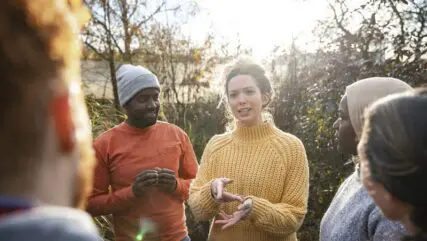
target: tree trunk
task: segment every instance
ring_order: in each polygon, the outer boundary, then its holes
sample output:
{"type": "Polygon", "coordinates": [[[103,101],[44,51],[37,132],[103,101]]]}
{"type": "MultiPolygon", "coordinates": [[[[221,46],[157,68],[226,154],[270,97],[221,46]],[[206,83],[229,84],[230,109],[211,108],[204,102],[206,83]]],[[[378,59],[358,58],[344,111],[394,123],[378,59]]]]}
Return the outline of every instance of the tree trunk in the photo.
{"type": "Polygon", "coordinates": [[[120,110],[121,107],[119,101],[118,91],[117,84],[117,80],[115,70],[115,62],[114,57],[110,57],[109,60],[109,66],[110,70],[111,82],[113,90],[114,98],[114,105],[117,110],[120,110]]]}
{"type": "MultiPolygon", "coordinates": [[[[117,110],[120,110],[120,106],[118,94],[117,81],[115,67],[115,57],[114,50],[112,44],[112,34],[111,30],[112,29],[108,29],[107,35],[107,39],[108,55],[109,55],[108,60],[110,72],[110,77],[112,85],[114,98],[114,105],[117,110]]],[[[106,19],[105,19],[108,24],[109,28],[110,28],[111,24],[110,13],[110,9],[109,4],[105,4],[106,19]]]]}
{"type": "Polygon", "coordinates": [[[132,63],[131,54],[131,47],[132,35],[130,27],[131,27],[129,18],[128,13],[129,15],[129,7],[126,1],[122,0],[121,3],[121,20],[123,25],[124,39],[124,48],[123,61],[127,63],[132,63]]]}

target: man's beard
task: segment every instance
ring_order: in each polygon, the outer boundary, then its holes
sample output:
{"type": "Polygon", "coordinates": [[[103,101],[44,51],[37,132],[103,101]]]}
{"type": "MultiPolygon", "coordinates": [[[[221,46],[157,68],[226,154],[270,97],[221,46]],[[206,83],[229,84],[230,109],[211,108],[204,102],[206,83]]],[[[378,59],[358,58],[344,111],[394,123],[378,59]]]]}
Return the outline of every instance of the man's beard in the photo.
{"type": "Polygon", "coordinates": [[[154,125],[157,121],[157,116],[154,118],[146,118],[144,121],[145,126],[149,126],[154,125]]]}
{"type": "Polygon", "coordinates": [[[132,124],[133,124],[137,127],[142,128],[148,127],[153,125],[156,124],[158,116],[159,111],[157,109],[155,116],[146,116],[146,114],[141,117],[133,118],[135,119],[131,120],[132,124]]]}

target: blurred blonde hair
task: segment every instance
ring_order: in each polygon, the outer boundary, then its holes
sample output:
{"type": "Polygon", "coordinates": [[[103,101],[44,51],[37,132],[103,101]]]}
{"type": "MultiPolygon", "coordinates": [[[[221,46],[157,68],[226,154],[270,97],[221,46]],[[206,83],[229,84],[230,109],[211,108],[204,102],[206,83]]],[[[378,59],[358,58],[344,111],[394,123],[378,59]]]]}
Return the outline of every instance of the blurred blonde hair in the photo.
{"type": "Polygon", "coordinates": [[[37,160],[41,157],[43,150],[43,140],[48,126],[50,103],[54,95],[69,94],[74,123],[76,128],[76,140],[82,156],[79,166],[79,181],[74,202],[76,206],[83,207],[86,194],[90,191],[92,171],[94,163],[90,125],[86,108],[80,86],[80,61],[81,47],[78,37],[79,32],[84,23],[89,19],[89,14],[81,0],[9,0],[0,2],[0,95],[4,99],[0,104],[0,109],[4,117],[0,125],[0,150],[5,161],[0,162],[0,187],[6,187],[11,179],[31,183],[31,174],[39,164],[37,160]]]}

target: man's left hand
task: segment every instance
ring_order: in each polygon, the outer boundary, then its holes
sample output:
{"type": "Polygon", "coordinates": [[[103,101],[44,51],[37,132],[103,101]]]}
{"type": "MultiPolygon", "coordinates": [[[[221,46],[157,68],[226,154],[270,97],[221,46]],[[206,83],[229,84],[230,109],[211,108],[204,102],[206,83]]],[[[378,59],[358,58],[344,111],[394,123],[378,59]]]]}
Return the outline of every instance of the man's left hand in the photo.
{"type": "Polygon", "coordinates": [[[161,168],[158,172],[159,174],[158,179],[158,183],[157,185],[159,189],[166,192],[171,193],[175,191],[177,186],[177,182],[175,172],[169,169],[165,168],[161,168]]]}

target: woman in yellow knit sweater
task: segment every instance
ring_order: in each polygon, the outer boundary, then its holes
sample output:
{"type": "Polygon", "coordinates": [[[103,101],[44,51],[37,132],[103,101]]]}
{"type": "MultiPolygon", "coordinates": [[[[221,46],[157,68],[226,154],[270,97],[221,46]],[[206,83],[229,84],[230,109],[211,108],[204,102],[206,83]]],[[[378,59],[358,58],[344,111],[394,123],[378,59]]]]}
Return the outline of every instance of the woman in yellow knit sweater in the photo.
{"type": "Polygon", "coordinates": [[[270,102],[273,94],[271,84],[262,67],[247,59],[239,59],[227,71],[225,87],[225,92],[229,106],[235,120],[235,127],[233,131],[214,136],[208,143],[203,154],[198,173],[190,189],[190,195],[188,203],[194,216],[200,221],[213,219],[209,235],[209,241],[296,241],[296,232],[302,224],[307,208],[309,179],[308,164],[304,147],[298,138],[290,134],[277,129],[271,121],[263,120],[262,113],[270,102]]]}

